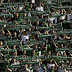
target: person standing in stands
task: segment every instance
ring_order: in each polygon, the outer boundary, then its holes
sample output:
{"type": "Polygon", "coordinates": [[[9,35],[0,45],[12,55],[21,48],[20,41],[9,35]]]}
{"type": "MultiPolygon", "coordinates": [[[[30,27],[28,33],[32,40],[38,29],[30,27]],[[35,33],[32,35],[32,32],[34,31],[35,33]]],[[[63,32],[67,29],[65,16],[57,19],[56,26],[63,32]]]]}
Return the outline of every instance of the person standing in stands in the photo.
{"type": "Polygon", "coordinates": [[[57,72],[67,72],[62,68],[64,68],[64,64],[62,63],[60,67],[58,68],[57,72]]]}
{"type": "Polygon", "coordinates": [[[26,40],[29,40],[29,36],[25,30],[23,35],[21,35],[21,38],[23,42],[23,44],[26,44],[26,40]]]}
{"type": "Polygon", "coordinates": [[[40,2],[38,7],[36,7],[37,12],[38,11],[44,11],[44,9],[41,4],[40,2]]]}

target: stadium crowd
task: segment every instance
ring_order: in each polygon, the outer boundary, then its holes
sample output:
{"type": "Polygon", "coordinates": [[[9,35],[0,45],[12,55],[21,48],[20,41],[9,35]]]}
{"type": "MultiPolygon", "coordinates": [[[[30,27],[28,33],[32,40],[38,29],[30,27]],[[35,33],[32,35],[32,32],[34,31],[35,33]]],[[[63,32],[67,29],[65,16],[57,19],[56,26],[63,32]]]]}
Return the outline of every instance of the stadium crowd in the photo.
{"type": "Polygon", "coordinates": [[[50,1],[38,0],[1,0],[0,5],[0,72],[72,72],[72,6],[72,1],[66,2],[58,2],[58,0],[53,1],[49,0],[50,1]]]}

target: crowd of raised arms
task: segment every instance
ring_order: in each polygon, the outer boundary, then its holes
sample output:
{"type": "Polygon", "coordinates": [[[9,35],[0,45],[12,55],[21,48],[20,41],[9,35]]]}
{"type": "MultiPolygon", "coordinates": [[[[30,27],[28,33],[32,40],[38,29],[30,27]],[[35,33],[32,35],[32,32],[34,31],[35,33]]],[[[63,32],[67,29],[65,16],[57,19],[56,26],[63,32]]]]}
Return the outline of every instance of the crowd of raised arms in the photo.
{"type": "Polygon", "coordinates": [[[0,72],[72,72],[72,0],[0,0],[0,72]]]}

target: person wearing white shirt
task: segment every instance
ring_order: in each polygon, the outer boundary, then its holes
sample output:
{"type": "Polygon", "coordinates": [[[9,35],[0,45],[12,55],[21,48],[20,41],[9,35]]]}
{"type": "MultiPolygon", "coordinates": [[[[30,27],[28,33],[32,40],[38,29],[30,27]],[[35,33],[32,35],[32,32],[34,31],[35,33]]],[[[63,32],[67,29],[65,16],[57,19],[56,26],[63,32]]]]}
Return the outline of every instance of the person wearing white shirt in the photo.
{"type": "Polygon", "coordinates": [[[44,11],[43,6],[42,8],[41,4],[40,2],[38,7],[36,7],[37,12],[38,11],[44,11]]]}
{"type": "Polygon", "coordinates": [[[52,68],[50,67],[55,67],[55,64],[52,63],[52,60],[50,60],[50,63],[47,63],[47,68],[50,69],[52,68]]]}
{"type": "Polygon", "coordinates": [[[29,35],[26,34],[26,30],[24,33],[25,34],[21,36],[21,38],[23,42],[23,44],[26,44],[26,40],[29,39],[29,35]]]}

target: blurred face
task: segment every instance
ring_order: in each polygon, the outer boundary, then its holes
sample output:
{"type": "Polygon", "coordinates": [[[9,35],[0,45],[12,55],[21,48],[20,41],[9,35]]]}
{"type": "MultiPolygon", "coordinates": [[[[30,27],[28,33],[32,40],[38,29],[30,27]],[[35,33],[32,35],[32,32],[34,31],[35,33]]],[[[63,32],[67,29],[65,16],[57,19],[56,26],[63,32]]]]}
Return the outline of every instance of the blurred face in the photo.
{"type": "Polygon", "coordinates": [[[8,48],[8,44],[5,48],[6,50],[8,48]]]}
{"type": "Polygon", "coordinates": [[[13,48],[14,50],[16,47],[16,45],[14,45],[13,48]]]}
{"type": "Polygon", "coordinates": [[[35,50],[33,50],[33,54],[35,54],[35,50]]]}
{"type": "Polygon", "coordinates": [[[30,4],[30,8],[32,8],[32,6],[34,5],[30,4]]]}
{"type": "Polygon", "coordinates": [[[60,13],[63,13],[63,10],[61,10],[60,13]]]}
{"type": "Polygon", "coordinates": [[[39,8],[41,5],[41,3],[39,3],[39,8]]]}
{"type": "Polygon", "coordinates": [[[3,45],[3,43],[4,42],[0,41],[0,45],[3,45]]]}
{"type": "Polygon", "coordinates": [[[61,67],[64,68],[64,64],[62,64],[61,67]]]}
{"type": "Polygon", "coordinates": [[[63,48],[63,44],[61,44],[62,49],[63,48]]]}
{"type": "Polygon", "coordinates": [[[16,13],[16,17],[20,16],[18,15],[20,14],[16,13]]]}
{"type": "Polygon", "coordinates": [[[28,66],[26,63],[25,67],[27,68],[28,66]]]}
{"type": "Polygon", "coordinates": [[[51,55],[51,51],[50,50],[48,54],[51,55]]]}
{"type": "Polygon", "coordinates": [[[15,37],[17,34],[15,31],[14,33],[15,37]]]}
{"type": "Polygon", "coordinates": [[[41,15],[41,18],[43,18],[43,15],[41,15]]]}
{"type": "Polygon", "coordinates": [[[6,34],[4,33],[6,32],[2,31],[2,35],[6,34]]]}
{"type": "Polygon", "coordinates": [[[50,64],[52,64],[52,60],[50,60],[50,64]]]}
{"type": "Polygon", "coordinates": [[[43,33],[46,34],[46,31],[43,33]]]}
{"type": "Polygon", "coordinates": [[[39,25],[39,21],[38,22],[37,20],[36,25],[39,25]]]}
{"type": "Polygon", "coordinates": [[[15,52],[14,51],[13,56],[17,56],[17,52],[15,52]]]}
{"type": "Polygon", "coordinates": [[[26,51],[24,51],[24,54],[26,54],[26,51]]]}
{"type": "Polygon", "coordinates": [[[36,44],[35,47],[36,48],[38,48],[36,44]]]}
{"type": "Polygon", "coordinates": [[[17,59],[13,58],[13,62],[16,62],[16,60],[17,59]]]}
{"type": "Polygon", "coordinates": [[[66,63],[69,63],[69,60],[67,60],[66,63]]]}
{"type": "Polygon", "coordinates": [[[57,57],[59,54],[60,53],[56,53],[57,57]]]}
{"type": "Polygon", "coordinates": [[[30,68],[32,66],[30,63],[30,68]]]}

